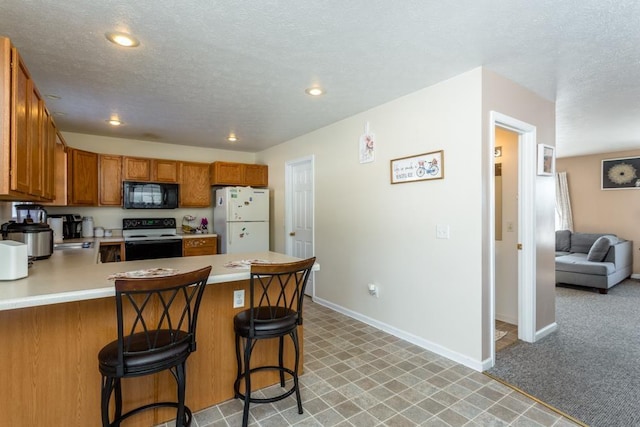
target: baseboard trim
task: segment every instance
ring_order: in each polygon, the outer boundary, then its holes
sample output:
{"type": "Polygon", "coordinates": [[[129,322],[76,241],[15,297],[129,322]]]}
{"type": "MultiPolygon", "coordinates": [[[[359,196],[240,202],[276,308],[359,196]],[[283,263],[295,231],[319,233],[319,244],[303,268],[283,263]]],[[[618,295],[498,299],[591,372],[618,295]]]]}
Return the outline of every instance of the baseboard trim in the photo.
{"type": "Polygon", "coordinates": [[[464,355],[432,342],[382,322],[376,320],[357,312],[350,310],[321,298],[315,297],[313,301],[321,305],[371,326],[416,345],[427,350],[468,367],[478,372],[486,370],[486,365],[487,361],[480,361],[472,359],[464,355]]]}
{"type": "Polygon", "coordinates": [[[630,277],[633,279],[640,279],[640,274],[632,274],[630,277]]]}
{"type": "Polygon", "coordinates": [[[553,322],[553,323],[543,328],[535,333],[535,340],[536,342],[550,334],[554,332],[558,329],[558,326],[556,322],[553,322]]]}

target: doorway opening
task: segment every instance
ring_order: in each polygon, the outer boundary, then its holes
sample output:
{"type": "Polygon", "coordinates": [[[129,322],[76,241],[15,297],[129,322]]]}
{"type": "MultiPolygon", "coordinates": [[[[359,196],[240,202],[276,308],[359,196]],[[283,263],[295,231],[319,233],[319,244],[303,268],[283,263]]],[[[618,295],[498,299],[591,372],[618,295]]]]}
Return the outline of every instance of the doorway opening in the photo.
{"type": "MultiPolygon", "coordinates": [[[[518,135],[517,175],[517,224],[512,225],[517,232],[517,313],[518,339],[528,342],[535,342],[536,306],[535,292],[536,276],[536,259],[535,214],[536,210],[535,195],[536,135],[536,127],[492,110],[490,114],[490,149],[491,157],[490,164],[492,172],[495,166],[496,128],[505,129],[518,135]]],[[[490,367],[495,364],[496,277],[496,257],[495,222],[496,218],[495,199],[495,186],[490,184],[489,195],[490,220],[488,226],[490,231],[489,248],[489,262],[490,300],[489,321],[487,326],[491,329],[489,333],[490,341],[490,367]]]]}

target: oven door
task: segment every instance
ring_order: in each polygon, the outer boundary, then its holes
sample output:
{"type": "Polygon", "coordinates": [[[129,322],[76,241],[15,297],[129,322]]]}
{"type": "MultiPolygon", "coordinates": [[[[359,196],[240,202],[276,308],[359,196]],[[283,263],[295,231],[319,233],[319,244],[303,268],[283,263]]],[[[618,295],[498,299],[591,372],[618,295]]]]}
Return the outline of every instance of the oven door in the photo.
{"type": "Polygon", "coordinates": [[[166,240],[150,240],[128,241],[125,242],[125,256],[126,261],[163,258],[180,257],[182,256],[182,239],[168,239],[166,240]]]}

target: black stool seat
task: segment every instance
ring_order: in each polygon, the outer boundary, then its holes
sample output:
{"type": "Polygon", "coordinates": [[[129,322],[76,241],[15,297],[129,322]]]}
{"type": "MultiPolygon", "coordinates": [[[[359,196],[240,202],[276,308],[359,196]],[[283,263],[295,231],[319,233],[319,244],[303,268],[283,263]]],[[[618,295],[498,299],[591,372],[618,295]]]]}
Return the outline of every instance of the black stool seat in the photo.
{"type": "Polygon", "coordinates": [[[299,414],[303,413],[298,380],[299,353],[298,326],[302,325],[302,309],[306,284],[315,261],[314,257],[309,259],[290,263],[272,264],[251,264],[249,309],[239,312],[234,318],[234,329],[236,340],[237,376],[234,386],[235,397],[244,400],[243,418],[242,427],[248,426],[249,403],[266,403],[278,401],[295,393],[299,414]],[[252,397],[251,374],[263,370],[274,370],[279,372],[281,387],[285,388],[285,373],[293,379],[293,386],[276,396],[265,398],[252,397]],[[256,366],[251,367],[251,356],[256,340],[277,338],[279,342],[278,365],[256,366]],[[294,367],[284,366],[284,339],[287,335],[291,338],[294,349],[294,367]],[[240,392],[240,386],[244,382],[244,393],[240,392]]]}
{"type": "Polygon", "coordinates": [[[119,427],[121,422],[127,418],[148,409],[164,406],[177,408],[176,427],[189,426],[192,420],[191,410],[185,405],[186,371],[186,361],[189,355],[196,350],[196,327],[199,309],[205,287],[211,270],[211,266],[199,270],[163,277],[124,279],[117,279],[115,283],[116,295],[117,339],[104,346],[98,354],[99,370],[102,376],[101,410],[103,427],[119,427]],[[122,413],[122,400],[121,379],[158,373],[169,369],[177,385],[177,401],[167,402],[152,402],[122,413]],[[111,422],[110,403],[114,395],[114,418],[111,422]]]}
{"type": "MultiPolygon", "coordinates": [[[[191,352],[190,347],[190,336],[182,330],[174,333],[179,335],[173,338],[171,330],[162,330],[158,332],[155,352],[150,350],[146,333],[138,333],[131,336],[130,353],[123,358],[123,367],[125,375],[130,376],[144,375],[162,370],[168,365],[176,365],[185,360],[191,352]]],[[[98,355],[99,369],[102,374],[108,376],[116,376],[119,365],[118,340],[114,340],[101,349],[98,355]]]]}

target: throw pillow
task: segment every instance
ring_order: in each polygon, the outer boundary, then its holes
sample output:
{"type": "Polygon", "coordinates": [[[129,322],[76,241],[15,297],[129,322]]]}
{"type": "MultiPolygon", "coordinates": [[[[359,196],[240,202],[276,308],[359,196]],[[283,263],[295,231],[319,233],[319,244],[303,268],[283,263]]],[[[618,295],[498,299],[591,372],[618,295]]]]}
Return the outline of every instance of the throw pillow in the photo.
{"type": "Polygon", "coordinates": [[[563,252],[569,252],[571,245],[571,230],[556,230],[556,251],[563,252]]]}
{"type": "Polygon", "coordinates": [[[594,243],[590,249],[587,256],[587,260],[594,262],[599,262],[603,261],[611,245],[611,241],[608,236],[600,236],[594,243]]]}

